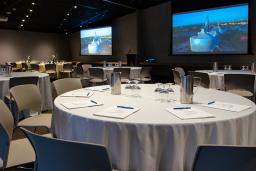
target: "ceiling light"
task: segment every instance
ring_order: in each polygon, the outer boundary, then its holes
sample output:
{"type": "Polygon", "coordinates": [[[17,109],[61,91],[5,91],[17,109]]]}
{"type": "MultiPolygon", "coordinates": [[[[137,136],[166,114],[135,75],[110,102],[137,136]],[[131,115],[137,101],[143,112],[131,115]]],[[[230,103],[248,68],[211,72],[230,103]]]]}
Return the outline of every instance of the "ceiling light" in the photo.
{"type": "Polygon", "coordinates": [[[67,18],[62,19],[65,21],[66,19],[67,18]]]}
{"type": "Polygon", "coordinates": [[[25,15],[26,18],[30,17],[28,16],[30,15],[25,15]]]}
{"type": "Polygon", "coordinates": [[[35,4],[35,2],[30,3],[34,6],[35,4]]]}
{"type": "Polygon", "coordinates": [[[21,24],[20,27],[23,27],[25,25],[21,24]]]}
{"type": "Polygon", "coordinates": [[[79,7],[76,5],[72,8],[77,9],[79,7]]]}
{"type": "Polygon", "coordinates": [[[82,28],[82,25],[80,25],[80,28],[82,28]]]}
{"type": "Polygon", "coordinates": [[[22,22],[25,22],[25,19],[22,19],[22,22]]]}
{"type": "Polygon", "coordinates": [[[16,8],[12,8],[12,11],[16,11],[16,8]]]}
{"type": "Polygon", "coordinates": [[[7,11],[6,14],[9,15],[13,13],[11,11],[7,11]]]}
{"type": "Polygon", "coordinates": [[[33,10],[31,9],[29,9],[29,12],[33,12],[33,10]]]}
{"type": "Polygon", "coordinates": [[[67,17],[68,16],[71,14],[67,13],[67,17]]]}

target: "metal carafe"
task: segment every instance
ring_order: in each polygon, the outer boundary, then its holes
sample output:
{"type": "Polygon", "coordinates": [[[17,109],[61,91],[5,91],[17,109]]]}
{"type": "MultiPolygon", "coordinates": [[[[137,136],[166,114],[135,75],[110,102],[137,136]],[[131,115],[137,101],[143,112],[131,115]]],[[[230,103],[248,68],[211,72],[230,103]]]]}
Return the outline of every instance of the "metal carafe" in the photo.
{"type": "Polygon", "coordinates": [[[12,68],[12,66],[8,64],[5,65],[6,76],[9,77],[11,76],[12,68]]]}
{"type": "Polygon", "coordinates": [[[121,93],[121,72],[115,72],[111,73],[111,83],[110,81],[111,85],[111,94],[116,95],[120,95],[121,93]]]}
{"type": "Polygon", "coordinates": [[[251,70],[252,74],[256,74],[256,64],[253,62],[251,65],[251,70]]]}
{"type": "Polygon", "coordinates": [[[213,65],[213,71],[216,72],[218,71],[218,62],[214,62],[213,65]]]}

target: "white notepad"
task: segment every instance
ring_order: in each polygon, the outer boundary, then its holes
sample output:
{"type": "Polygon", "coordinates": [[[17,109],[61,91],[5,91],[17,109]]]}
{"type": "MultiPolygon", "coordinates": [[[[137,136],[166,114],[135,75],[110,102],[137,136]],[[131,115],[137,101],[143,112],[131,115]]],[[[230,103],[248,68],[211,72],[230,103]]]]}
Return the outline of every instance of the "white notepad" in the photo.
{"type": "Polygon", "coordinates": [[[250,106],[242,105],[228,103],[216,101],[216,102],[213,103],[208,105],[209,104],[202,104],[202,106],[212,108],[224,110],[235,112],[239,112],[250,108],[250,106]]]}
{"type": "Polygon", "coordinates": [[[78,100],[80,101],[76,101],[64,102],[60,104],[62,105],[68,109],[73,109],[80,108],[89,107],[103,105],[102,103],[94,100],[78,100]]]}
{"type": "Polygon", "coordinates": [[[61,97],[83,97],[87,98],[92,96],[94,93],[91,91],[75,91],[73,92],[68,92],[61,95],[61,97]]]}
{"type": "Polygon", "coordinates": [[[120,108],[116,106],[112,106],[94,114],[94,115],[104,117],[115,118],[119,119],[123,119],[138,111],[139,110],[140,110],[139,108],[135,108],[131,109],[120,108]]]}
{"type": "Polygon", "coordinates": [[[93,87],[85,88],[85,90],[98,91],[102,92],[106,91],[111,90],[111,88],[108,84],[107,86],[99,86],[93,87]]]}
{"type": "Polygon", "coordinates": [[[215,116],[211,114],[201,110],[197,109],[191,107],[190,109],[175,109],[172,107],[166,109],[168,110],[168,111],[177,117],[183,120],[189,119],[193,119],[208,118],[214,118],[215,116]]]}

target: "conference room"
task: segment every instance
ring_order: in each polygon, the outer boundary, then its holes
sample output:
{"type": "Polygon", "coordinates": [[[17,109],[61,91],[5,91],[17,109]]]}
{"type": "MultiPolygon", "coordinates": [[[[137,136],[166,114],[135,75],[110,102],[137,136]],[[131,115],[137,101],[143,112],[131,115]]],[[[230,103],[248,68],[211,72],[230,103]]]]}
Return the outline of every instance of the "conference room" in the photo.
{"type": "Polygon", "coordinates": [[[185,1],[173,0],[0,0],[0,170],[11,171],[31,170],[36,171],[204,171],[254,171],[256,167],[256,45],[256,5],[254,0],[189,0],[185,1]]]}

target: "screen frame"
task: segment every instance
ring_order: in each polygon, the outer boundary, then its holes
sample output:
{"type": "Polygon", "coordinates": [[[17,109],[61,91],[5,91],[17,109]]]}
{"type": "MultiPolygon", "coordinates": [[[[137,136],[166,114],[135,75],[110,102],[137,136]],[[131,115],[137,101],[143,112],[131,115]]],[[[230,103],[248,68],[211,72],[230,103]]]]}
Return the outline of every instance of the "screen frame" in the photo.
{"type": "Polygon", "coordinates": [[[113,26],[111,25],[105,25],[107,26],[92,27],[88,28],[90,27],[84,29],[80,29],[79,34],[80,52],[79,51],[80,56],[100,56],[98,57],[103,56],[113,56],[113,26]],[[111,55],[107,55],[93,54],[82,54],[81,39],[81,31],[86,30],[100,29],[103,28],[108,28],[110,27],[111,29],[111,34],[112,38],[111,40],[112,42],[111,55]]]}
{"type": "Polygon", "coordinates": [[[252,54],[251,49],[251,7],[250,2],[246,2],[248,3],[240,3],[228,5],[220,6],[217,7],[203,8],[197,10],[193,10],[178,12],[172,12],[174,11],[172,7],[170,21],[171,21],[171,25],[170,29],[171,33],[170,44],[170,56],[190,56],[194,55],[199,56],[205,55],[209,56],[232,55],[248,55],[252,54]],[[240,6],[244,6],[242,5],[247,5],[248,7],[248,31],[247,36],[248,34],[247,45],[247,52],[243,53],[238,53],[226,52],[215,53],[203,52],[199,53],[195,52],[185,53],[173,53],[173,19],[174,15],[181,14],[197,12],[209,10],[221,9],[226,8],[240,6]]]}

